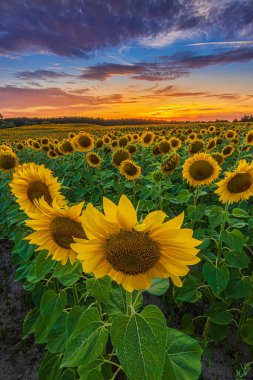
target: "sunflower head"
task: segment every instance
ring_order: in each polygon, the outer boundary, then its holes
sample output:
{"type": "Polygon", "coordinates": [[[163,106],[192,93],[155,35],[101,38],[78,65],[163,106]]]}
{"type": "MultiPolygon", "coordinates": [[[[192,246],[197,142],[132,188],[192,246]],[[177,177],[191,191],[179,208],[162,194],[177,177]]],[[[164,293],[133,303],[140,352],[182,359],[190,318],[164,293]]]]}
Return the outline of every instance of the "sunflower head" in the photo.
{"type": "Polygon", "coordinates": [[[212,153],[212,156],[219,165],[223,164],[224,163],[224,159],[223,155],[217,152],[213,152],[215,153],[212,153]]]}
{"type": "Polygon", "coordinates": [[[215,148],[216,146],[216,140],[217,139],[213,138],[209,140],[207,145],[206,147],[208,151],[209,149],[209,151],[215,148]]]}
{"type": "Polygon", "coordinates": [[[121,149],[117,149],[113,154],[112,159],[112,163],[115,167],[119,168],[121,164],[124,160],[130,159],[130,154],[128,150],[121,149]]]}
{"type": "Polygon", "coordinates": [[[158,146],[159,152],[164,155],[164,154],[168,154],[170,152],[171,148],[170,142],[165,140],[164,140],[162,141],[158,144],[158,146]]]}
{"type": "Polygon", "coordinates": [[[129,159],[127,159],[122,162],[119,168],[120,173],[125,176],[128,180],[135,180],[140,177],[141,171],[141,167],[129,159]]]}
{"type": "Polygon", "coordinates": [[[25,211],[28,216],[32,213],[39,213],[39,210],[35,202],[36,201],[43,197],[48,204],[51,205],[54,199],[61,206],[65,205],[65,200],[60,191],[61,185],[57,182],[57,178],[53,177],[51,170],[45,168],[44,165],[37,165],[33,163],[27,163],[29,164],[24,164],[18,167],[13,176],[10,186],[12,192],[16,197],[19,205],[21,209],[25,211]]]}
{"type": "Polygon", "coordinates": [[[99,155],[94,152],[89,152],[88,154],[87,152],[86,159],[87,163],[92,167],[96,168],[100,166],[102,161],[99,155]]]}
{"type": "Polygon", "coordinates": [[[211,126],[208,128],[208,132],[211,134],[212,134],[216,131],[216,127],[215,126],[211,126]]]}
{"type": "Polygon", "coordinates": [[[166,278],[170,277],[176,286],[181,286],[182,282],[179,277],[187,274],[189,270],[188,266],[199,262],[197,245],[201,242],[192,237],[193,231],[189,229],[180,229],[183,222],[183,214],[164,223],[167,214],[161,211],[154,211],[145,217],[142,223],[138,223],[136,211],[130,200],[124,194],[117,205],[108,199],[104,197],[104,215],[89,204],[82,216],[83,226],[87,239],[75,239],[75,243],[71,244],[71,248],[77,253],[77,258],[82,262],[84,273],[94,273],[95,277],[100,278],[107,275],[130,292],[136,289],[148,289],[153,278],[166,278]]]}
{"type": "Polygon", "coordinates": [[[195,154],[202,151],[204,147],[204,144],[203,140],[197,139],[196,140],[192,142],[189,146],[189,151],[191,154],[195,154]]]}
{"type": "Polygon", "coordinates": [[[16,144],[16,149],[19,150],[23,150],[24,148],[24,147],[23,143],[20,142],[16,144]]]}
{"type": "Polygon", "coordinates": [[[108,144],[110,144],[111,140],[110,136],[106,135],[104,135],[103,138],[103,143],[108,144]]]}
{"type": "Polygon", "coordinates": [[[234,172],[226,172],[225,178],[217,183],[218,189],[214,192],[219,195],[219,200],[223,203],[229,203],[238,202],[242,200],[246,200],[253,195],[253,163],[249,164],[244,160],[240,160],[237,167],[234,172]]]}
{"type": "Polygon", "coordinates": [[[170,138],[169,142],[171,147],[173,150],[177,150],[180,149],[181,145],[182,145],[182,143],[180,139],[176,137],[171,137],[173,138],[170,138]]]}
{"type": "Polygon", "coordinates": [[[127,150],[128,150],[130,154],[132,154],[136,153],[137,149],[137,146],[133,144],[131,144],[127,146],[127,150]]]}
{"type": "Polygon", "coordinates": [[[156,145],[152,148],[152,155],[155,156],[162,154],[161,153],[159,149],[159,147],[160,146],[156,145]]]}
{"type": "Polygon", "coordinates": [[[228,130],[225,134],[225,138],[227,139],[231,139],[235,138],[237,134],[236,133],[236,132],[232,130],[228,130]]]}
{"type": "Polygon", "coordinates": [[[10,172],[18,167],[18,159],[15,153],[10,150],[0,150],[0,170],[1,170],[7,173],[10,172]]]}
{"type": "Polygon", "coordinates": [[[222,153],[223,157],[228,157],[232,155],[235,149],[232,145],[228,145],[226,146],[222,149],[222,153]]]}
{"type": "Polygon", "coordinates": [[[128,137],[126,136],[122,136],[124,137],[119,138],[118,143],[119,146],[123,148],[124,147],[126,147],[129,143],[128,137]]]}
{"type": "Polygon", "coordinates": [[[77,133],[79,134],[75,137],[74,141],[79,151],[84,152],[92,150],[94,146],[94,139],[91,135],[91,134],[84,132],[80,131],[82,132],[77,133]]]}
{"type": "Polygon", "coordinates": [[[170,174],[179,166],[180,162],[180,158],[179,154],[175,153],[173,153],[168,159],[164,160],[164,161],[161,166],[161,172],[165,175],[170,174]]]}
{"type": "Polygon", "coordinates": [[[76,260],[76,253],[72,250],[70,246],[74,242],[74,238],[86,239],[86,236],[82,226],[81,217],[83,202],[78,205],[61,209],[55,200],[50,207],[43,197],[38,201],[36,201],[36,205],[40,212],[41,213],[31,215],[31,220],[27,220],[25,223],[35,231],[24,239],[29,240],[30,244],[34,244],[38,245],[37,251],[42,250],[48,250],[48,255],[53,257],[52,259],[59,261],[64,265],[70,260],[71,264],[74,264],[76,260]]]}
{"type": "Polygon", "coordinates": [[[95,147],[98,149],[102,148],[104,143],[103,140],[104,139],[98,139],[95,144],[95,147]]]}
{"type": "Polygon", "coordinates": [[[142,145],[147,147],[151,145],[152,145],[152,144],[154,140],[155,136],[154,132],[150,131],[145,131],[147,132],[143,132],[143,134],[141,136],[141,141],[142,145]]]}
{"type": "Polygon", "coordinates": [[[250,130],[247,134],[245,138],[245,144],[248,145],[253,145],[253,130],[250,130]]]}
{"type": "Polygon", "coordinates": [[[57,152],[55,150],[49,149],[47,153],[47,156],[53,159],[57,158],[58,156],[57,152]]]}
{"type": "Polygon", "coordinates": [[[59,151],[63,153],[64,154],[70,154],[74,152],[74,145],[71,141],[71,140],[66,139],[62,141],[58,146],[59,151]]]}
{"type": "Polygon", "coordinates": [[[76,134],[73,132],[69,132],[68,137],[70,140],[75,138],[76,134]]]}
{"type": "Polygon", "coordinates": [[[208,185],[218,178],[221,169],[217,162],[214,160],[210,154],[202,153],[198,153],[191,157],[186,160],[183,166],[183,178],[187,180],[191,186],[196,187],[203,185],[208,185]]]}

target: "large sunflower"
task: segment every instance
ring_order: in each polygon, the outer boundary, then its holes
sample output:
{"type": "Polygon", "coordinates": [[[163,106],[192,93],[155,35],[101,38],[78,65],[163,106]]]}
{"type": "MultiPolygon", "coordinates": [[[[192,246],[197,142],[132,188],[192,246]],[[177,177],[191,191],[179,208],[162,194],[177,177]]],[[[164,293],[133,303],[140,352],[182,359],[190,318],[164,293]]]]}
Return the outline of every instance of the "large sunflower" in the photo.
{"type": "Polygon", "coordinates": [[[217,183],[218,189],[214,192],[219,195],[219,200],[223,203],[229,203],[238,202],[241,200],[246,200],[253,195],[253,162],[250,164],[247,163],[246,160],[240,160],[237,167],[234,172],[226,172],[225,178],[217,183]]]}
{"type": "Polygon", "coordinates": [[[131,160],[129,159],[127,159],[122,162],[119,168],[120,173],[125,176],[128,180],[136,180],[141,174],[141,167],[131,160]]]}
{"type": "Polygon", "coordinates": [[[184,162],[183,169],[183,177],[188,181],[191,186],[195,187],[203,185],[208,185],[218,178],[221,169],[217,162],[213,159],[211,155],[206,153],[199,153],[189,158],[184,162]]]}
{"type": "Polygon", "coordinates": [[[74,139],[74,143],[75,143],[79,151],[84,152],[86,152],[92,150],[94,146],[94,140],[93,136],[89,133],[83,132],[82,131],[78,133],[74,139]]]}
{"type": "Polygon", "coordinates": [[[100,278],[107,275],[130,292],[136,289],[149,289],[153,278],[166,278],[170,277],[176,286],[181,286],[182,282],[179,277],[187,274],[189,270],[188,266],[200,261],[196,256],[199,251],[196,247],[201,241],[192,238],[193,231],[189,229],[180,229],[184,218],[183,214],[164,223],[166,215],[163,211],[152,211],[139,225],[136,211],[130,200],[123,194],[117,207],[110,199],[104,198],[104,215],[89,203],[83,215],[83,226],[88,240],[74,239],[76,243],[71,244],[71,248],[78,253],[77,258],[82,262],[84,273],[94,273],[95,277],[100,278]]]}
{"type": "Polygon", "coordinates": [[[18,159],[15,153],[11,150],[0,150],[0,170],[1,170],[7,173],[17,168],[18,164],[18,159]]]}
{"type": "Polygon", "coordinates": [[[25,163],[17,168],[10,183],[11,191],[16,197],[19,205],[21,209],[25,211],[28,216],[31,213],[36,213],[40,212],[38,208],[34,202],[44,196],[46,202],[51,205],[54,198],[60,206],[64,205],[65,203],[64,197],[61,195],[60,191],[61,185],[57,182],[57,178],[53,177],[51,170],[47,169],[44,165],[37,165],[33,163],[25,163]]]}
{"type": "Polygon", "coordinates": [[[48,256],[52,256],[52,259],[60,261],[64,266],[69,258],[72,265],[76,260],[77,254],[71,249],[70,245],[74,242],[73,237],[77,238],[86,239],[86,236],[82,226],[82,221],[81,216],[83,206],[83,202],[70,208],[66,206],[62,210],[54,200],[50,207],[43,197],[35,203],[40,210],[40,214],[33,214],[32,220],[27,220],[26,224],[34,230],[36,231],[24,238],[30,241],[30,244],[35,244],[39,246],[35,251],[48,250],[48,256]]]}

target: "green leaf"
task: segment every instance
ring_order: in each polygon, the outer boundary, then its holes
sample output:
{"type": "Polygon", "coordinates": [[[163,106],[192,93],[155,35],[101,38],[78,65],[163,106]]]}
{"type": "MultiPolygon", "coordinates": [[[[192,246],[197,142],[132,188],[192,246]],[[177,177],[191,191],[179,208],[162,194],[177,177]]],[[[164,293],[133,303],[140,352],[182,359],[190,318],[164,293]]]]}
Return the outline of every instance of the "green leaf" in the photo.
{"type": "Polygon", "coordinates": [[[139,315],[135,313],[131,316],[119,315],[113,321],[111,331],[111,337],[113,345],[116,350],[119,360],[127,376],[131,380],[156,380],[161,378],[163,369],[167,337],[167,331],[166,322],[163,313],[157,307],[150,305],[145,308],[139,315]]]}
{"type": "Polygon", "coordinates": [[[226,337],[228,329],[228,325],[218,325],[210,321],[209,326],[209,330],[211,338],[216,342],[218,342],[222,340],[226,337]]]}
{"type": "Polygon", "coordinates": [[[59,379],[60,380],[77,380],[76,375],[74,370],[70,368],[66,369],[65,369],[61,375],[59,379]]]}
{"type": "Polygon", "coordinates": [[[73,266],[70,262],[68,262],[64,265],[62,265],[59,261],[56,266],[53,274],[59,281],[62,285],[67,286],[71,286],[75,284],[79,279],[82,273],[82,268],[80,262],[76,262],[73,266]]]}
{"type": "Polygon", "coordinates": [[[188,191],[190,190],[185,189],[181,191],[180,191],[178,195],[177,196],[177,201],[181,203],[185,202],[187,203],[190,199],[192,196],[192,194],[188,191]]]}
{"type": "Polygon", "coordinates": [[[106,304],[108,303],[111,287],[112,280],[109,276],[105,276],[105,277],[97,279],[98,278],[91,278],[86,281],[86,283],[87,291],[99,302],[106,304]]]}
{"type": "Polygon", "coordinates": [[[169,279],[156,278],[154,279],[153,280],[150,288],[146,290],[149,293],[153,295],[160,296],[164,294],[165,294],[169,287],[170,286],[169,279]]]}
{"type": "Polygon", "coordinates": [[[168,330],[168,336],[167,351],[166,355],[165,360],[164,370],[162,380],[197,380],[201,372],[201,362],[202,350],[200,346],[197,341],[180,331],[170,328],[168,330]]]}
{"type": "Polygon", "coordinates": [[[39,315],[34,325],[34,328],[35,342],[38,344],[46,343],[47,339],[48,331],[48,326],[44,318],[40,315],[39,315]]]}
{"type": "Polygon", "coordinates": [[[241,252],[242,248],[244,244],[244,237],[242,233],[238,230],[235,229],[230,232],[224,230],[223,237],[222,241],[223,240],[231,250],[241,252]]]}
{"type": "Polygon", "coordinates": [[[23,324],[23,338],[27,338],[30,334],[34,332],[35,328],[34,326],[37,318],[38,317],[38,313],[36,309],[32,309],[34,310],[30,310],[26,316],[24,321],[23,324]]]}
{"type": "Polygon", "coordinates": [[[220,302],[214,302],[206,312],[205,314],[210,318],[212,322],[216,323],[218,325],[226,325],[232,322],[233,318],[232,312],[228,311],[228,305],[224,303],[220,302]]]}
{"type": "MultiPolygon", "coordinates": [[[[108,303],[106,306],[106,311],[107,313],[111,318],[119,314],[126,314],[127,310],[126,305],[126,293],[124,289],[120,285],[113,283],[112,282],[112,286],[108,303]]],[[[132,293],[132,300],[134,305],[135,311],[139,310],[141,306],[143,301],[142,294],[136,291],[132,293]]]]}
{"type": "Polygon", "coordinates": [[[40,365],[39,370],[39,380],[58,380],[62,371],[60,368],[60,366],[62,358],[56,355],[46,352],[46,353],[40,365]]]}
{"type": "Polygon", "coordinates": [[[250,217],[248,213],[248,212],[245,211],[245,210],[238,208],[234,208],[232,211],[232,213],[235,217],[240,218],[248,218],[250,217]]]}
{"type": "Polygon", "coordinates": [[[55,261],[49,258],[47,258],[48,254],[48,251],[42,250],[44,251],[41,251],[37,254],[35,259],[29,267],[29,272],[28,270],[27,277],[28,281],[36,283],[45,278],[46,275],[51,271],[55,264],[55,261]]]}
{"type": "Polygon", "coordinates": [[[241,252],[231,251],[227,249],[224,249],[223,251],[223,255],[227,264],[228,264],[232,267],[241,268],[248,268],[250,261],[250,260],[247,255],[243,250],[241,252]]]}
{"type": "Polygon", "coordinates": [[[190,334],[192,334],[194,331],[194,327],[193,318],[192,316],[188,314],[184,314],[182,318],[182,329],[185,333],[190,334]]]}
{"type": "Polygon", "coordinates": [[[203,216],[205,213],[206,206],[204,205],[199,205],[195,206],[193,205],[189,205],[187,209],[187,212],[189,217],[193,222],[200,221],[203,216]]]}
{"type": "Polygon", "coordinates": [[[238,269],[234,268],[233,267],[230,271],[230,279],[227,287],[225,291],[226,298],[229,299],[238,299],[243,298],[251,294],[252,290],[252,285],[250,277],[247,276],[243,277],[238,269]]]}
{"type": "Polygon", "coordinates": [[[93,361],[97,358],[104,352],[108,337],[108,330],[100,320],[100,317],[97,308],[91,308],[83,312],[76,325],[74,330],[69,339],[67,345],[63,360],[62,367],[73,367],[78,366],[82,364],[86,364],[93,361]]]}
{"type": "Polygon", "coordinates": [[[86,371],[82,371],[81,374],[79,371],[80,379],[81,380],[104,380],[104,378],[101,373],[97,370],[90,370],[86,371]]]}
{"type": "Polygon", "coordinates": [[[219,206],[215,206],[211,208],[210,212],[208,212],[208,217],[209,223],[211,228],[216,228],[216,227],[221,225],[228,220],[229,214],[228,212],[225,212],[223,208],[219,206]]]}
{"type": "Polygon", "coordinates": [[[63,352],[66,346],[67,340],[67,330],[66,325],[68,313],[67,312],[63,312],[54,325],[50,331],[47,337],[47,347],[48,351],[53,352],[51,353],[63,352]]]}
{"type": "Polygon", "coordinates": [[[84,311],[84,308],[78,306],[74,306],[69,312],[67,317],[66,326],[68,339],[72,333],[73,332],[78,321],[80,317],[84,311]]]}
{"type": "Polygon", "coordinates": [[[58,318],[62,313],[64,309],[67,302],[67,295],[65,291],[62,291],[57,294],[54,290],[50,289],[43,294],[40,305],[40,312],[47,326],[48,330],[52,327],[58,318]]]}
{"type": "Polygon", "coordinates": [[[185,279],[185,280],[182,287],[175,290],[175,294],[176,300],[185,301],[191,303],[195,303],[202,296],[201,292],[198,291],[197,288],[199,286],[199,282],[194,278],[193,277],[189,277],[185,279]]]}
{"type": "Polygon", "coordinates": [[[202,272],[205,279],[211,288],[218,294],[222,292],[227,286],[229,279],[229,272],[228,268],[224,266],[216,267],[211,263],[208,260],[203,266],[202,272]]]}
{"type": "Polygon", "coordinates": [[[253,318],[248,318],[244,324],[243,324],[241,328],[241,332],[242,338],[244,342],[250,345],[253,345],[253,318]]]}

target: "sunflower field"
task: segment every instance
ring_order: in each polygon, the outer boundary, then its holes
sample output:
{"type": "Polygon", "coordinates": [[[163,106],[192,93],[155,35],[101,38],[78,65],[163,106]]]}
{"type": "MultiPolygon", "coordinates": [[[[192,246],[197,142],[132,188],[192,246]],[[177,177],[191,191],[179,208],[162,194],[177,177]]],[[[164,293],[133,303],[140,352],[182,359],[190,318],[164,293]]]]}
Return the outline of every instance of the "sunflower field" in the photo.
{"type": "Polygon", "coordinates": [[[81,127],[77,129],[46,129],[38,134],[31,126],[27,136],[20,127],[17,134],[6,132],[0,142],[0,210],[1,214],[0,239],[8,239],[12,246],[12,259],[16,269],[15,279],[21,282],[29,297],[31,308],[23,323],[23,340],[32,335],[36,343],[45,347],[45,353],[38,372],[39,380],[115,380],[119,379],[140,380],[191,380],[204,379],[205,368],[212,365],[218,348],[229,355],[235,380],[253,378],[253,193],[253,125],[242,123],[199,124],[104,127],[81,127]]]}

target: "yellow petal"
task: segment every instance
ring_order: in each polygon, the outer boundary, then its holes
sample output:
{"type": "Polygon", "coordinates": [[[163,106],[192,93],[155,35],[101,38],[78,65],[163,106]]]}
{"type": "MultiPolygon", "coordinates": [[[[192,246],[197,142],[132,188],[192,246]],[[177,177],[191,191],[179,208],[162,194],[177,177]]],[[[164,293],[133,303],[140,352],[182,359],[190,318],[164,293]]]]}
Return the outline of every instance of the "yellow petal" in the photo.
{"type": "Polygon", "coordinates": [[[103,206],[104,212],[107,218],[108,219],[112,222],[117,223],[117,219],[116,215],[117,211],[117,206],[109,199],[105,197],[103,197],[103,206]]]}
{"type": "Polygon", "coordinates": [[[137,215],[134,207],[130,200],[124,195],[122,195],[119,202],[117,210],[117,218],[119,223],[123,229],[128,230],[132,230],[133,226],[137,225],[137,215]]]}

